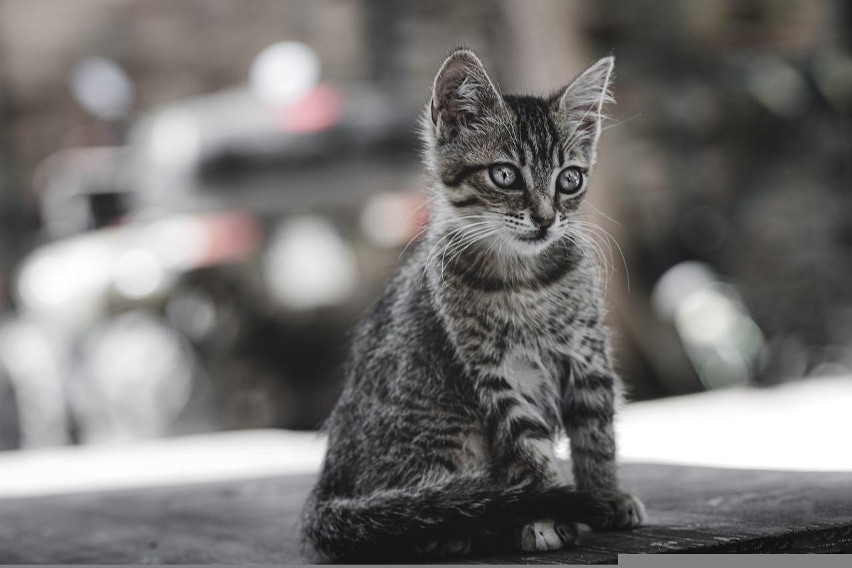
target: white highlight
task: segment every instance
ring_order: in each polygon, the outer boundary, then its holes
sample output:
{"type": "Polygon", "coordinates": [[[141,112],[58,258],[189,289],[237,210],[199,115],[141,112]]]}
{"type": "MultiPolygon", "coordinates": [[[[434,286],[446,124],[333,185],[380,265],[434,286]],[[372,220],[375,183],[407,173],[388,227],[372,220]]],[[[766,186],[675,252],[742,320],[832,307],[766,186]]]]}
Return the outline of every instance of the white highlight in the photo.
{"type": "Polygon", "coordinates": [[[18,287],[22,302],[29,308],[39,311],[59,307],[71,298],[83,298],[87,301],[94,299],[108,283],[110,278],[110,249],[93,236],[87,236],[40,249],[25,260],[20,274],[18,287]]]}
{"type": "Polygon", "coordinates": [[[163,266],[156,255],[152,251],[141,248],[134,248],[121,255],[116,261],[114,269],[114,285],[117,291],[129,299],[141,299],[149,296],[161,290],[166,282],[166,274],[163,266]]]}
{"type": "Polygon", "coordinates": [[[165,111],[154,119],[150,134],[150,156],[156,167],[175,168],[180,168],[195,161],[200,152],[201,144],[201,126],[193,115],[186,111],[172,109],[165,111]]]}
{"type": "Polygon", "coordinates": [[[749,315],[733,288],[719,281],[708,266],[699,262],[692,261],[680,263],[668,270],[657,283],[652,294],[652,302],[656,311],[661,317],[671,320],[684,343],[684,347],[705,386],[712,389],[747,382],[764,343],[763,334],[749,315]]]}
{"type": "Polygon", "coordinates": [[[410,204],[411,200],[410,196],[396,193],[382,193],[374,196],[369,200],[361,215],[360,222],[362,230],[377,244],[383,247],[394,247],[406,243],[411,236],[412,218],[414,212],[410,204]]]}
{"type": "Polygon", "coordinates": [[[307,94],[318,82],[320,75],[320,61],[315,52],[308,46],[299,42],[280,42],[269,46],[260,52],[253,62],[250,70],[249,83],[251,90],[262,102],[271,106],[288,105],[296,102],[307,94]]]}
{"type": "Polygon", "coordinates": [[[816,379],[760,390],[743,387],[626,405],[616,425],[620,455],[627,460],[732,468],[813,471],[852,471],[852,453],[841,449],[846,446],[845,435],[852,430],[852,416],[848,410],[852,404],[852,377],[816,379]]]}
{"type": "Polygon", "coordinates": [[[325,439],[311,432],[261,431],[229,432],[147,442],[125,447],[87,446],[0,453],[0,497],[7,498],[171,485],[203,483],[280,475],[313,473],[319,470],[326,447],[325,439]]]}
{"type": "Polygon", "coordinates": [[[116,120],[124,117],[129,113],[135,98],[131,81],[123,70],[117,63],[102,57],[88,57],[76,65],[72,73],[70,88],[74,99],[88,112],[101,120],[116,120]]]}
{"type": "Polygon", "coordinates": [[[319,216],[303,216],[289,219],[280,225],[273,236],[266,258],[267,283],[273,296],[286,306],[293,309],[308,309],[336,304],[347,299],[354,290],[357,283],[357,269],[353,251],[350,246],[343,240],[329,221],[319,216]]]}

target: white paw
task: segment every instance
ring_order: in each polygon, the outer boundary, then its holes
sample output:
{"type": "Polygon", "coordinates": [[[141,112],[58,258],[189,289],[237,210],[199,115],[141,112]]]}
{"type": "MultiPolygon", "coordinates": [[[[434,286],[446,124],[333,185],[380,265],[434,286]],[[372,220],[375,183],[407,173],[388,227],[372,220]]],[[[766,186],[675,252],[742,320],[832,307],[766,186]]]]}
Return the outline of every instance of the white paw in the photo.
{"type": "Polygon", "coordinates": [[[627,528],[632,528],[640,526],[647,520],[647,514],[644,505],[640,499],[632,495],[627,495],[624,515],[626,518],[624,524],[627,528]]]}
{"type": "Polygon", "coordinates": [[[576,545],[578,535],[576,526],[567,524],[556,523],[551,518],[527,524],[521,531],[520,543],[522,550],[532,552],[559,550],[566,546],[576,545]]]}

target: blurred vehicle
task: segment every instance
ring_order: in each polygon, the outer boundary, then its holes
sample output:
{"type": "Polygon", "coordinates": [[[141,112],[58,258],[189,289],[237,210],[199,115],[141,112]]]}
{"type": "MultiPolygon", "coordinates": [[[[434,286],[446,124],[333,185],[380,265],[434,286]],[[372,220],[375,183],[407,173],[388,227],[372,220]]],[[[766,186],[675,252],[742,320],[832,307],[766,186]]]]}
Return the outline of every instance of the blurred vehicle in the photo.
{"type": "Polygon", "coordinates": [[[495,64],[500,85],[513,90],[553,88],[585,58],[614,52],[617,58],[616,105],[589,204],[605,212],[595,218],[618,239],[610,263],[618,266],[621,249],[629,282],[610,288],[616,357],[633,401],[740,385],[762,385],[852,370],[851,155],[852,7],[836,0],[681,2],[606,0],[593,3],[523,2],[407,3],[378,0],[362,3],[257,4],[250,10],[211,3],[122,3],[81,12],[64,34],[26,34],[43,15],[32,2],[6,14],[9,23],[0,92],[7,110],[0,133],[0,214],[4,220],[0,339],[0,447],[162,435],[173,432],[256,426],[316,427],[334,398],[347,330],[371,299],[426,215],[413,133],[418,108],[447,47],[469,44],[495,64]],[[257,49],[282,37],[310,37],[336,83],[322,82],[317,53],[296,42],[272,43],[252,62],[245,85],[231,88],[257,49]],[[28,217],[31,194],[23,189],[32,175],[40,216],[28,217]],[[165,106],[155,105],[213,88],[218,91],[165,106]]]}
{"type": "Polygon", "coordinates": [[[32,251],[21,265],[17,281],[18,313],[0,326],[0,361],[17,393],[23,445],[114,441],[224,428],[268,427],[317,428],[335,398],[347,330],[375,295],[402,248],[424,224],[411,109],[401,109],[369,87],[314,84],[293,100],[271,101],[260,95],[256,86],[228,90],[158,109],[142,117],[131,129],[126,147],[67,150],[46,160],[40,171],[43,216],[50,241],[32,251]]]}

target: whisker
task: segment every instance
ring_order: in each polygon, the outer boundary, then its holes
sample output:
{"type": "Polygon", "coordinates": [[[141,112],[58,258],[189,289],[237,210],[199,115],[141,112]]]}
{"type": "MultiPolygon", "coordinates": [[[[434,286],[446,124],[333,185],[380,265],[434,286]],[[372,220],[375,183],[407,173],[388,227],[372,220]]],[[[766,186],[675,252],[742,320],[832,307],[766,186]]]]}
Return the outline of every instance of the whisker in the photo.
{"type": "Polygon", "coordinates": [[[608,290],[609,280],[609,275],[605,268],[606,264],[606,260],[596,243],[583,234],[574,232],[567,233],[569,239],[581,252],[581,254],[590,260],[599,278],[603,280],[604,293],[608,290]]]}
{"type": "MultiPolygon", "coordinates": [[[[629,268],[622,248],[615,237],[603,227],[595,223],[584,220],[578,216],[572,216],[572,224],[582,227],[594,233],[601,235],[611,252],[611,247],[610,242],[617,249],[625,271],[625,276],[627,291],[630,292],[630,281],[629,268]]],[[[614,262],[611,267],[614,271],[614,262]]],[[[612,263],[612,258],[610,262],[612,263]]]]}
{"type": "Polygon", "coordinates": [[[499,227],[481,227],[476,231],[465,235],[456,242],[451,242],[444,249],[441,261],[441,277],[444,285],[448,286],[444,277],[444,273],[447,263],[452,263],[461,254],[470,247],[491,235],[500,231],[499,227]],[[449,248],[451,256],[448,262],[446,256],[449,248]]]}
{"type": "Polygon", "coordinates": [[[604,218],[613,223],[617,225],[621,226],[622,224],[599,209],[589,202],[584,203],[604,218]]]}
{"type": "Polygon", "coordinates": [[[642,113],[638,113],[628,118],[608,125],[600,130],[602,132],[611,128],[625,124],[632,121],[637,118],[638,118],[644,115],[642,113]]]}
{"type": "MultiPolygon", "coordinates": [[[[459,237],[465,239],[465,234],[473,229],[493,223],[493,219],[489,217],[487,220],[470,223],[461,227],[458,227],[448,232],[436,240],[429,252],[427,256],[424,268],[424,278],[430,267],[435,254],[442,243],[446,238],[447,241],[441,253],[442,263],[448,249],[459,237]]],[[[467,218],[472,218],[475,216],[470,216],[467,218]]]]}

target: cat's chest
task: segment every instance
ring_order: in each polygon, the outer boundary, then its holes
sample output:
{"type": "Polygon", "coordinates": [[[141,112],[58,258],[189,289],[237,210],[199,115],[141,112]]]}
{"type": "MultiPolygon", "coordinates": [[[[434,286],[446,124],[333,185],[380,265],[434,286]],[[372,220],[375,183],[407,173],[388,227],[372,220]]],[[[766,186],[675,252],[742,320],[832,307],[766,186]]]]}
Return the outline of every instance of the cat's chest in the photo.
{"type": "Polygon", "coordinates": [[[463,299],[450,312],[450,322],[461,344],[499,352],[502,361],[523,367],[526,361],[550,353],[564,351],[563,347],[570,345],[588,320],[586,308],[582,302],[575,301],[570,294],[551,289],[550,293],[518,292],[511,294],[484,294],[463,299]],[[530,352],[531,356],[527,357],[513,354],[518,350],[530,352]]]}
{"type": "Polygon", "coordinates": [[[553,362],[550,358],[538,353],[531,353],[518,350],[508,352],[497,374],[505,378],[512,388],[516,392],[526,399],[534,400],[539,398],[545,390],[549,392],[556,381],[556,374],[553,362]]]}
{"type": "Polygon", "coordinates": [[[547,324],[566,321],[570,318],[571,313],[576,307],[565,301],[565,296],[554,290],[549,293],[520,291],[510,294],[497,294],[482,297],[482,307],[497,317],[518,327],[532,330],[541,329],[543,324],[547,324]]]}

